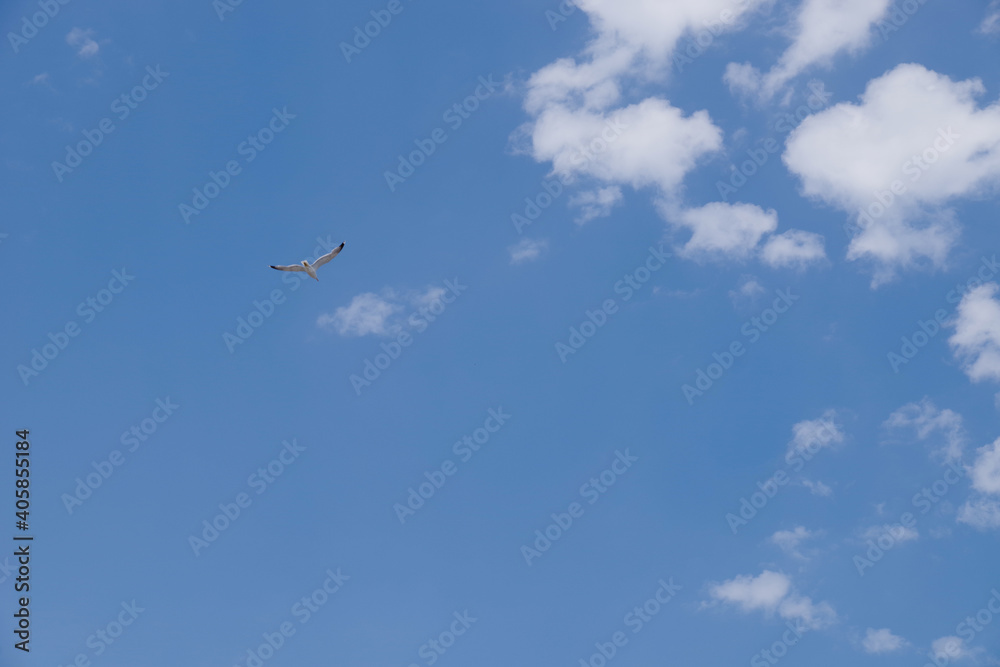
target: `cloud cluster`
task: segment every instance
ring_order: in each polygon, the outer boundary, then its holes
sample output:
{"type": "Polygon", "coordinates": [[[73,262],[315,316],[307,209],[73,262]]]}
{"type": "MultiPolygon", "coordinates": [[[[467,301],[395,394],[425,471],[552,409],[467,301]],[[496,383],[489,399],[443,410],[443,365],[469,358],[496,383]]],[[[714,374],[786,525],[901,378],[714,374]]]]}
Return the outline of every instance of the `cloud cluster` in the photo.
{"type": "Polygon", "coordinates": [[[852,240],[847,259],[872,261],[876,268],[874,287],[892,279],[898,270],[923,263],[942,267],[959,235],[959,227],[947,206],[957,200],[987,192],[1000,184],[1000,104],[979,108],[976,99],[986,91],[978,78],[959,82],[915,64],[901,64],[881,77],[870,81],[858,104],[842,103],[808,117],[789,135],[783,159],[789,170],[801,180],[804,195],[821,199],[858,219],[861,230],[852,240]]]}
{"type": "Polygon", "coordinates": [[[872,26],[885,16],[892,0],[805,0],[800,6],[792,25],[787,31],[792,38],[792,43],[769,72],[763,75],[749,63],[729,63],[724,78],[732,91],[745,95],[755,95],[762,101],[770,100],[788,82],[813,65],[828,65],[833,57],[843,52],[856,54],[870,44],[873,35],[872,26]]]}
{"type": "Polygon", "coordinates": [[[940,410],[930,399],[925,397],[918,403],[910,403],[893,412],[882,426],[889,430],[906,430],[913,429],[918,439],[922,441],[937,433],[943,434],[944,444],[934,453],[947,461],[953,461],[961,458],[966,440],[962,416],[949,409],[940,410]]]}
{"type": "Polygon", "coordinates": [[[716,601],[737,606],[744,612],[761,611],[768,615],[776,614],[786,620],[798,621],[811,630],[831,625],[836,619],[836,613],[827,602],[813,603],[810,598],[798,594],[794,592],[790,578],[782,573],[765,570],[759,576],[743,575],[710,587],[709,594],[716,601]]]}
{"type": "MultiPolygon", "coordinates": [[[[433,286],[421,291],[413,291],[404,296],[397,294],[394,290],[387,288],[378,294],[369,292],[356,295],[347,306],[338,307],[334,312],[321,314],[317,319],[317,326],[345,337],[360,337],[369,335],[382,336],[394,336],[413,324],[401,315],[407,306],[424,314],[445,302],[446,290],[440,287],[433,286]]],[[[410,320],[415,317],[411,314],[410,320]]]]}
{"type": "Polygon", "coordinates": [[[773,268],[800,268],[826,259],[824,238],[820,235],[800,230],[789,230],[781,234],[774,234],[778,224],[778,215],[774,209],[765,210],[753,204],[713,202],[698,208],[677,208],[661,204],[661,211],[674,228],[689,231],[691,235],[687,242],[676,249],[679,256],[700,262],[717,261],[733,261],[742,262],[757,257],[773,268]]]}
{"type": "Polygon", "coordinates": [[[777,214],[749,204],[712,203],[699,208],[686,208],[679,195],[685,178],[705,157],[722,150],[723,134],[704,109],[687,114],[662,97],[652,96],[629,104],[623,100],[625,88],[665,79],[665,70],[681,36],[714,25],[721,31],[740,29],[749,12],[768,4],[771,0],[673,0],[667,3],[644,0],[579,0],[576,4],[588,15],[595,36],[579,59],[562,58],[536,72],[528,81],[524,107],[533,118],[514,135],[520,149],[539,162],[550,162],[554,174],[585,189],[569,203],[580,208],[579,223],[606,215],[622,200],[622,186],[652,189],[662,215],[677,229],[691,231],[691,238],[678,251],[682,256],[699,261],[744,260],[757,256],[773,267],[800,267],[824,257],[822,237],[802,231],[771,237],[762,250],[757,246],[777,228],[777,214]]]}
{"type": "Polygon", "coordinates": [[[957,316],[953,324],[955,332],[948,340],[956,356],[962,361],[963,369],[973,382],[979,382],[985,380],[1000,380],[1000,300],[996,297],[1000,287],[995,283],[988,283],[972,290],[964,296],[957,309],[957,316]]]}

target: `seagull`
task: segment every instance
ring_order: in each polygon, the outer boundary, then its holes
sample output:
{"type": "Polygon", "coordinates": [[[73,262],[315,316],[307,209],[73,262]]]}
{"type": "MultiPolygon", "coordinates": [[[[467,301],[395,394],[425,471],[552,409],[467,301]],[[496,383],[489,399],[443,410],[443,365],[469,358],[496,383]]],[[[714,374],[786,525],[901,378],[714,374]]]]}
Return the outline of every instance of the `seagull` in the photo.
{"type": "Polygon", "coordinates": [[[346,244],[342,242],[339,246],[327,254],[320,257],[311,265],[307,260],[303,260],[300,265],[278,266],[270,265],[270,268],[283,271],[300,272],[306,272],[309,276],[318,281],[316,273],[316,269],[324,265],[330,261],[340,253],[346,244]]]}

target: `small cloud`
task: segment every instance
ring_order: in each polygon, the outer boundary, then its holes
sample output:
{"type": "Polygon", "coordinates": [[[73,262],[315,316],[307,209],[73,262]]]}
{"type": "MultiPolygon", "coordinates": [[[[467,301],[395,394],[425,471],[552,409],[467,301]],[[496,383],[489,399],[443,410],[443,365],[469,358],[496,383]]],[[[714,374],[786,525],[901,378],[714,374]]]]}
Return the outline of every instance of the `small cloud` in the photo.
{"type": "Polygon", "coordinates": [[[820,418],[813,420],[805,420],[793,426],[793,439],[789,442],[786,459],[805,453],[815,455],[818,451],[835,443],[841,443],[844,439],[844,434],[836,423],[836,412],[828,409],[820,418]]]}
{"type": "Polygon", "coordinates": [[[983,493],[1000,495],[1000,437],[993,444],[977,449],[977,458],[970,471],[970,476],[973,488],[983,493]]]}
{"type": "Polygon", "coordinates": [[[50,76],[48,72],[44,72],[34,76],[31,80],[29,84],[36,85],[49,85],[49,80],[50,76]]]}
{"type": "Polygon", "coordinates": [[[978,32],[985,35],[1000,34],[1000,0],[994,0],[989,7],[987,15],[978,28],[978,32]]]}
{"type": "Polygon", "coordinates": [[[766,291],[754,275],[743,275],[740,279],[737,289],[729,291],[729,296],[734,305],[738,307],[742,303],[754,302],[755,298],[766,291]]]}
{"type": "Polygon", "coordinates": [[[938,639],[933,642],[931,648],[931,652],[936,662],[940,661],[957,660],[971,658],[975,657],[975,651],[966,647],[963,639],[956,636],[946,636],[938,639]]]}
{"type": "Polygon", "coordinates": [[[918,403],[910,403],[893,412],[883,424],[884,428],[890,430],[907,429],[912,428],[919,440],[923,441],[935,433],[941,433],[944,437],[944,445],[934,453],[949,462],[961,458],[966,440],[962,416],[949,409],[940,410],[929,398],[925,397],[918,403]]]}
{"type": "Polygon", "coordinates": [[[777,546],[788,555],[800,559],[805,560],[808,558],[802,554],[799,548],[802,542],[815,537],[815,533],[813,533],[801,526],[797,526],[792,531],[777,531],[768,539],[771,543],[777,546]]]}
{"type": "Polygon", "coordinates": [[[544,240],[523,239],[517,244],[509,247],[510,259],[510,264],[519,264],[538,259],[548,246],[548,242],[544,240]]]}
{"type": "Polygon", "coordinates": [[[952,325],[955,330],[949,341],[956,357],[962,361],[964,371],[973,382],[985,380],[1000,380],[1000,300],[996,297],[1000,286],[996,283],[987,283],[972,290],[964,296],[958,307],[957,317],[952,325]]]}
{"type": "Polygon", "coordinates": [[[814,481],[803,478],[802,483],[805,487],[809,489],[812,494],[823,497],[831,497],[834,491],[827,485],[820,481],[814,481]]]}
{"type": "Polygon", "coordinates": [[[792,229],[780,234],[774,235],[767,240],[762,249],[761,255],[764,262],[774,268],[792,268],[803,269],[809,265],[826,259],[825,246],[825,240],[822,235],[801,230],[792,229]]]}
{"type": "Polygon", "coordinates": [[[865,638],[862,643],[865,652],[871,654],[883,654],[897,651],[904,647],[907,643],[902,637],[894,635],[888,628],[876,630],[872,628],[868,628],[865,638]]]}
{"type": "Polygon", "coordinates": [[[582,209],[579,215],[574,222],[581,225],[594,219],[609,216],[612,210],[624,197],[619,186],[610,186],[591,191],[585,191],[575,195],[569,200],[569,206],[582,209]]]}
{"type": "Polygon", "coordinates": [[[93,39],[94,31],[91,29],[83,29],[75,26],[66,36],[66,41],[71,47],[76,48],[78,57],[84,58],[88,58],[92,57],[98,53],[100,48],[98,43],[93,39]]]}
{"type": "Polygon", "coordinates": [[[761,611],[768,615],[776,614],[785,620],[798,621],[810,629],[817,629],[833,623],[836,619],[836,614],[827,602],[816,604],[807,597],[794,593],[789,577],[781,573],[766,570],[756,577],[749,575],[738,576],[730,580],[711,586],[709,593],[715,601],[736,605],[744,612],[761,611]]]}
{"type": "Polygon", "coordinates": [[[986,498],[981,497],[967,502],[958,510],[957,521],[964,523],[982,531],[1000,529],[1000,502],[986,498]]]}
{"type": "Polygon", "coordinates": [[[714,202],[698,208],[667,212],[675,227],[690,229],[691,237],[679,250],[680,256],[698,261],[742,261],[750,258],[762,238],[777,229],[778,217],[775,209],[766,210],[751,204],[730,204],[722,202],[714,202]]]}
{"type": "Polygon", "coordinates": [[[342,336],[348,337],[372,334],[380,336],[390,335],[393,329],[389,324],[389,319],[402,308],[391,300],[394,296],[391,291],[386,291],[383,297],[373,293],[365,293],[355,296],[348,306],[337,308],[333,314],[322,314],[316,324],[322,328],[334,330],[342,336]]]}

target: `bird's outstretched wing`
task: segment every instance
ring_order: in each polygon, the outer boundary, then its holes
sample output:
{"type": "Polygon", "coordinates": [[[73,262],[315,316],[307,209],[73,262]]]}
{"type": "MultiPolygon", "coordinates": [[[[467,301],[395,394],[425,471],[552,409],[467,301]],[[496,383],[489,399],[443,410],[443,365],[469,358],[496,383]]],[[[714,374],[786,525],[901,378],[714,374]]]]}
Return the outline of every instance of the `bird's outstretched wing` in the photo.
{"type": "Polygon", "coordinates": [[[312,266],[319,268],[318,267],[322,266],[330,261],[340,253],[346,244],[342,242],[340,246],[336,248],[329,253],[325,255],[318,258],[312,266]]]}
{"type": "Polygon", "coordinates": [[[302,272],[306,270],[301,265],[281,266],[270,265],[270,268],[283,271],[302,272]]]}

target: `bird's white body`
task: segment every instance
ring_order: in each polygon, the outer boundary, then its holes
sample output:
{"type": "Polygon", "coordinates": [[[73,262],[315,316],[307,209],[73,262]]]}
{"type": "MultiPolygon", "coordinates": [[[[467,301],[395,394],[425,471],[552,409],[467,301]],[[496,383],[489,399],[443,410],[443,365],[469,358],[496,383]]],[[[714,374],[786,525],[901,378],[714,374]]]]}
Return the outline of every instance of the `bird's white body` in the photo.
{"type": "Polygon", "coordinates": [[[314,267],[307,262],[309,261],[303,260],[301,263],[305,270],[305,271],[309,276],[318,281],[318,278],[314,267]]]}
{"type": "Polygon", "coordinates": [[[306,260],[301,261],[301,265],[278,266],[272,265],[269,267],[278,270],[296,272],[305,272],[312,278],[318,281],[316,269],[322,266],[330,261],[340,253],[346,244],[342,242],[340,246],[336,248],[329,253],[318,258],[315,262],[311,264],[306,260]]]}

